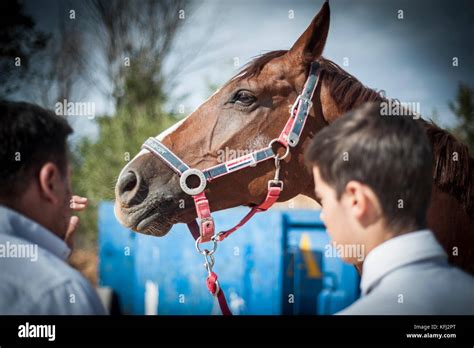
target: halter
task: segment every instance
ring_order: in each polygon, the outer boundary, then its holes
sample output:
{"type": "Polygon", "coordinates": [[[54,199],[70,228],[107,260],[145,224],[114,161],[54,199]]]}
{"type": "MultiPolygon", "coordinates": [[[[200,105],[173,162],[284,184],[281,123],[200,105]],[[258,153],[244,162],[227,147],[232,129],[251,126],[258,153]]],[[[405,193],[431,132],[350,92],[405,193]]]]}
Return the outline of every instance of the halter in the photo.
{"type": "Polygon", "coordinates": [[[190,167],[156,138],[151,137],[142,145],[142,149],[146,149],[159,158],[180,176],[180,186],[182,190],[193,198],[199,223],[195,220],[187,226],[196,241],[195,245],[198,252],[204,256],[205,260],[204,266],[208,272],[207,285],[211,294],[217,298],[223,314],[230,314],[223,291],[220,289],[216,274],[212,270],[215,260],[213,255],[217,247],[218,243],[240,228],[257,213],[268,210],[278,199],[283,189],[283,182],[280,178],[280,161],[287,157],[291,148],[297,147],[300,137],[312,106],[312,99],[318,84],[320,66],[318,62],[313,62],[302,92],[297,98],[290,110],[290,116],[279,137],[272,140],[266,147],[248,154],[203,170],[190,167]],[[215,234],[215,226],[208,200],[204,191],[208,183],[215,179],[257,164],[257,163],[273,158],[275,162],[275,174],[273,179],[268,181],[266,198],[261,204],[252,208],[237,225],[228,230],[215,234]],[[199,185],[195,187],[188,187],[187,179],[194,176],[199,179],[199,185]],[[285,153],[280,156],[277,151],[273,152],[273,146],[276,142],[285,148],[285,153]],[[212,250],[200,249],[200,243],[213,242],[212,250]]]}

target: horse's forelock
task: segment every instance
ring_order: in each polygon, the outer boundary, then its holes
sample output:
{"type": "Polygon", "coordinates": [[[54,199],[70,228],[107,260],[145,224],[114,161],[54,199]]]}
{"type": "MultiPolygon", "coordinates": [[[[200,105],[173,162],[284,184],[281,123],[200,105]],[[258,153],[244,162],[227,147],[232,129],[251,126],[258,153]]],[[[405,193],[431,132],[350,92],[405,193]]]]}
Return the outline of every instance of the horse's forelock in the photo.
{"type": "Polygon", "coordinates": [[[287,53],[287,50],[277,50],[275,51],[271,51],[258,56],[253,59],[242,68],[237,75],[232,78],[229,82],[236,82],[240,81],[244,79],[255,77],[259,75],[267,63],[276,58],[280,57],[287,53]]]}

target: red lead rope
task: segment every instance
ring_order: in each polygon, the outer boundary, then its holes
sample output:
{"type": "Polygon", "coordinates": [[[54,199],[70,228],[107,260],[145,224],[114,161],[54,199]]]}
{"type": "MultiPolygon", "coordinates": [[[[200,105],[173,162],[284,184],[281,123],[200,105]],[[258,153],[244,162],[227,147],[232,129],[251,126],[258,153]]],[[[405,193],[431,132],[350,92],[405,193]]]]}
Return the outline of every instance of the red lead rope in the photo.
{"type": "Polygon", "coordinates": [[[210,272],[210,273],[207,278],[207,286],[209,290],[213,296],[217,297],[220,308],[223,315],[232,315],[232,313],[229,308],[227,302],[224,292],[220,289],[219,284],[217,281],[217,276],[214,272],[210,272]]]}
{"type": "Polygon", "coordinates": [[[257,206],[252,208],[250,211],[239,223],[229,230],[220,232],[216,237],[218,241],[221,241],[228,237],[231,234],[240,228],[252,218],[256,213],[263,212],[269,209],[278,199],[282,190],[280,186],[275,186],[269,188],[264,202],[257,206]]]}
{"type": "MultiPolygon", "coordinates": [[[[200,218],[203,235],[201,235],[199,226],[196,220],[188,224],[188,227],[195,240],[199,240],[199,242],[203,242],[203,236],[206,236],[207,241],[211,240],[210,236],[214,235],[214,222],[210,214],[209,203],[203,191],[198,195],[193,197],[194,199],[198,217],[200,218]]],[[[220,232],[216,235],[216,240],[221,241],[240,228],[247,222],[257,213],[268,210],[278,199],[282,190],[282,186],[270,186],[265,199],[261,204],[252,208],[249,213],[242,218],[235,226],[228,230],[220,232]]],[[[217,280],[217,276],[211,269],[207,278],[207,286],[210,292],[213,296],[217,297],[220,308],[223,315],[232,315],[227,303],[223,290],[221,289],[217,280]]]]}

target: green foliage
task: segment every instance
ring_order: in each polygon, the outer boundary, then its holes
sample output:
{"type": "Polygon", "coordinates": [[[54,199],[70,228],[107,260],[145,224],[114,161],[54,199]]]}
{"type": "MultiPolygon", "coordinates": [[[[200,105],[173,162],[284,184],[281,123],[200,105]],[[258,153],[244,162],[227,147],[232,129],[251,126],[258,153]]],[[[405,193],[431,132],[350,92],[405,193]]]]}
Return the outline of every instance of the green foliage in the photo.
{"type": "MultiPolygon", "coordinates": [[[[164,91],[165,79],[162,69],[162,62],[179,24],[176,17],[171,17],[167,31],[157,31],[159,27],[146,25],[140,21],[147,19],[153,21],[153,16],[144,18],[139,12],[146,9],[140,6],[129,4],[137,11],[133,17],[116,3],[105,2],[99,8],[103,16],[107,18],[109,11],[115,11],[116,17],[113,25],[118,25],[122,31],[115,32],[107,52],[111,64],[118,63],[118,69],[111,79],[113,92],[111,96],[115,102],[115,112],[113,116],[103,116],[95,119],[99,129],[98,139],[95,143],[85,138],[79,143],[73,157],[74,168],[73,177],[73,188],[75,194],[87,197],[89,201],[89,208],[81,214],[81,225],[77,238],[78,244],[88,247],[95,245],[97,234],[97,207],[100,202],[106,200],[114,200],[114,189],[117,178],[123,167],[133,158],[147,138],[156,135],[176,122],[178,118],[163,110],[168,97],[164,91]],[[120,18],[127,18],[131,21],[128,26],[121,23],[120,18]],[[140,38],[150,38],[137,40],[135,29],[140,31],[140,38]],[[161,46],[160,40],[165,41],[161,46]]],[[[170,3],[168,11],[175,14],[174,7],[180,3],[170,3]]],[[[150,3],[149,5],[157,6],[161,3],[150,3]]],[[[155,14],[165,15],[159,11],[155,14]]]]}
{"type": "Polygon", "coordinates": [[[458,124],[452,131],[459,139],[468,145],[471,156],[474,156],[474,90],[465,84],[459,83],[458,91],[455,102],[449,102],[449,107],[456,116],[458,120],[458,124]]]}

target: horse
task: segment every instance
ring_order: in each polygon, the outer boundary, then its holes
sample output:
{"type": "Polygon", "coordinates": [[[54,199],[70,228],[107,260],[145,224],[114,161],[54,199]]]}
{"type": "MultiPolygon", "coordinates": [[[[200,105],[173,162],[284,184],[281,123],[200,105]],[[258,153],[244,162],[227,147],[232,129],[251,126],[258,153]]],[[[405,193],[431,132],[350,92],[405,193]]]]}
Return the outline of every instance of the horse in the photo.
{"type": "MultiPolygon", "coordinates": [[[[277,137],[285,126],[291,109],[304,87],[313,63],[317,62],[320,70],[319,81],[312,96],[308,115],[298,142],[279,163],[279,174],[283,189],[277,200],[283,202],[301,194],[316,200],[312,171],[305,166],[304,152],[316,133],[347,112],[367,102],[378,102],[387,100],[383,93],[367,87],[335,63],[322,56],[329,30],[330,6],[326,1],[307,28],[289,50],[272,51],[256,57],[193,112],[175,125],[158,135],[156,139],[191,168],[203,169],[217,165],[223,161],[222,154],[225,149],[253,152],[266,146],[277,137]]],[[[432,145],[434,155],[433,192],[427,216],[427,223],[447,252],[450,262],[474,275],[474,180],[473,159],[469,154],[467,147],[450,134],[433,123],[420,118],[416,122],[421,122],[432,145]]],[[[165,236],[175,223],[192,223],[198,215],[192,197],[181,189],[180,178],[172,168],[148,149],[144,147],[120,172],[115,189],[115,216],[124,226],[140,233],[156,236],[165,236]]],[[[274,178],[275,168],[273,161],[265,160],[211,181],[204,187],[210,210],[217,211],[238,206],[258,207],[266,199],[270,181],[274,178]]]]}

